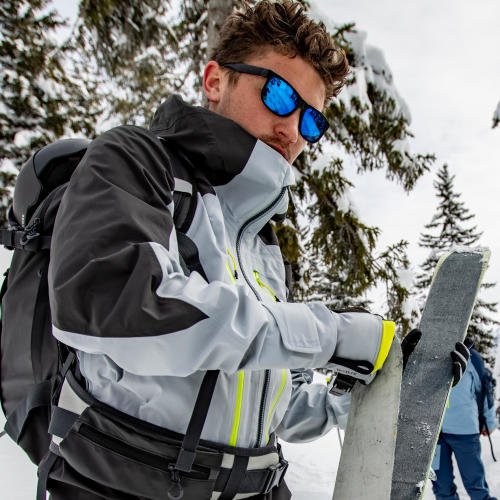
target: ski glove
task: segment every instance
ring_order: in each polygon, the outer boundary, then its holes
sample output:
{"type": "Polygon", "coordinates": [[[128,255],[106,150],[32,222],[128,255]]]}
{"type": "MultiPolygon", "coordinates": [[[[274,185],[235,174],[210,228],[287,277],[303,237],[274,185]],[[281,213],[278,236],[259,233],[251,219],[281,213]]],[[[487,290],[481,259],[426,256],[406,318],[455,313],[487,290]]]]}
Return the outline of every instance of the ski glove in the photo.
{"type": "Polygon", "coordinates": [[[403,358],[403,370],[404,372],[409,357],[414,350],[420,339],[422,335],[421,331],[417,329],[413,329],[405,336],[401,343],[402,354],[403,358]]]}
{"type": "Polygon", "coordinates": [[[346,311],[338,315],[338,329],[337,344],[334,353],[325,367],[337,373],[330,392],[338,396],[350,391],[356,379],[367,385],[372,381],[376,373],[383,365],[388,355],[395,333],[395,323],[391,321],[385,321],[381,317],[358,311],[346,311]]]}
{"type": "Polygon", "coordinates": [[[460,342],[455,343],[455,350],[451,352],[453,376],[453,382],[452,387],[458,384],[464,373],[466,369],[470,356],[470,352],[464,343],[460,342]]]}
{"type": "MultiPolygon", "coordinates": [[[[461,379],[466,369],[470,354],[469,350],[465,344],[458,341],[455,345],[455,350],[450,353],[452,360],[453,382],[454,387],[461,379]]],[[[415,329],[408,333],[402,341],[401,346],[403,357],[403,372],[405,369],[409,358],[419,341],[422,335],[422,331],[415,329]]]]}

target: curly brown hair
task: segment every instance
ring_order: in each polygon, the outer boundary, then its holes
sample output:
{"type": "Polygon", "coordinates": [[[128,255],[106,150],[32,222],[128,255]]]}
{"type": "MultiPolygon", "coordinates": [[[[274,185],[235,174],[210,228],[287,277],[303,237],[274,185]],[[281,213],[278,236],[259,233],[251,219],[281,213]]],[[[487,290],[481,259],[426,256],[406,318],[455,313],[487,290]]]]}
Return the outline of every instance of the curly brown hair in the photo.
{"type": "MultiPolygon", "coordinates": [[[[228,16],[220,30],[218,40],[210,55],[210,59],[222,64],[243,62],[266,47],[270,47],[280,53],[291,57],[300,56],[315,68],[325,83],[327,100],[340,92],[349,71],[349,66],[344,51],[338,48],[322,22],[316,22],[307,17],[302,6],[293,0],[284,0],[278,1],[262,0],[253,7],[247,7],[228,16]]],[[[238,77],[238,73],[230,72],[230,82],[235,83],[238,77]]]]}

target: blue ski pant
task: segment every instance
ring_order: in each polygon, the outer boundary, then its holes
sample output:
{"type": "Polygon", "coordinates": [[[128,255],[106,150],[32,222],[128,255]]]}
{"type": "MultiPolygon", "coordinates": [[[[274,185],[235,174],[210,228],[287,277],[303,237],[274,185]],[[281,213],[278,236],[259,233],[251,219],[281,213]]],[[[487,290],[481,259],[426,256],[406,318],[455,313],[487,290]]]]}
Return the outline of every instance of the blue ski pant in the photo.
{"type": "Polygon", "coordinates": [[[455,456],[465,489],[472,500],[497,500],[490,496],[485,477],[485,472],[481,457],[479,434],[470,434],[464,435],[441,433],[439,437],[434,460],[432,466],[438,478],[433,483],[433,491],[437,500],[460,500],[454,480],[452,457],[452,452],[455,456]]]}

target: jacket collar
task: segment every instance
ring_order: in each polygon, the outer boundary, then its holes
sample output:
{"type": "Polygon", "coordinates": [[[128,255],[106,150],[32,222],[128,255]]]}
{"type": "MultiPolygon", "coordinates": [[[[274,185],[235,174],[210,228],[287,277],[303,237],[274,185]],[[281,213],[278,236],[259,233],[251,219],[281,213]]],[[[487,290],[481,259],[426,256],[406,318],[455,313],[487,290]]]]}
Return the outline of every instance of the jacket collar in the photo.
{"type": "MultiPolygon", "coordinates": [[[[150,128],[153,133],[174,143],[192,163],[196,169],[202,170],[220,198],[224,211],[236,220],[245,219],[258,213],[280,194],[283,188],[295,183],[291,166],[279,153],[251,135],[235,122],[204,108],[187,104],[178,95],[172,95],[158,109],[152,121],[150,128]]],[[[284,210],[281,205],[277,210],[284,210]]]]}

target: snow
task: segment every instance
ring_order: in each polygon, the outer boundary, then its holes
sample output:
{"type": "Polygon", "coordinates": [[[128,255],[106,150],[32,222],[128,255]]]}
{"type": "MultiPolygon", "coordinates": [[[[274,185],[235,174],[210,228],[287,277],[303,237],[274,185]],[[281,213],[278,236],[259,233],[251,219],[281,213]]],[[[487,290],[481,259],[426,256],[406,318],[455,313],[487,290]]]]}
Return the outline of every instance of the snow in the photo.
{"type": "MultiPolygon", "coordinates": [[[[339,210],[345,213],[351,213],[357,216],[358,212],[353,198],[350,192],[347,188],[342,194],[336,201],[339,210]]],[[[360,236],[364,236],[363,235],[360,231],[360,236]]]]}
{"type": "MultiPolygon", "coordinates": [[[[12,174],[17,175],[20,171],[16,168],[11,160],[5,158],[0,161],[0,172],[4,172],[8,174],[12,174]]],[[[0,261],[0,266],[2,266],[3,267],[1,262],[0,261]]]]}
{"type": "Polygon", "coordinates": [[[14,143],[17,147],[21,148],[26,147],[30,145],[32,140],[37,138],[40,136],[40,132],[30,130],[23,130],[16,133],[14,137],[14,143]]]}

